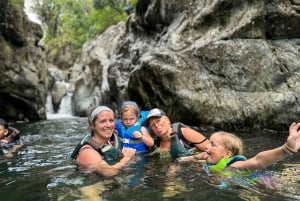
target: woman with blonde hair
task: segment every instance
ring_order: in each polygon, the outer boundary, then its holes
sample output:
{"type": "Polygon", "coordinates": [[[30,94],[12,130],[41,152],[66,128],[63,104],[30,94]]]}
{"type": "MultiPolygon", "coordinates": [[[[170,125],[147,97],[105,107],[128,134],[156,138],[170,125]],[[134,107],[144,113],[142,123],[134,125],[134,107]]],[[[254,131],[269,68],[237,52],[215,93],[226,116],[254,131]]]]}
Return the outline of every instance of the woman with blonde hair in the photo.
{"type": "Polygon", "coordinates": [[[190,158],[187,156],[197,157],[201,157],[203,153],[208,142],[208,139],[201,133],[196,129],[194,127],[188,126],[180,122],[172,123],[169,118],[164,111],[158,108],[151,109],[147,117],[147,123],[153,134],[155,135],[156,141],[157,150],[161,152],[169,153],[172,159],[177,159],[181,157],[190,158]]]}

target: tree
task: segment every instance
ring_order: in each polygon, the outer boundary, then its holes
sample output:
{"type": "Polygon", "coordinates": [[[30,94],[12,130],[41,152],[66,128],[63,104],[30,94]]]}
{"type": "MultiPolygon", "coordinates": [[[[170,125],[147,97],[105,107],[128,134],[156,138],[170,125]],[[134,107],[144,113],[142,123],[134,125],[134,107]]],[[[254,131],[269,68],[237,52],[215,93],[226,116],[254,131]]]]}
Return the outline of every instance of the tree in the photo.
{"type": "Polygon", "coordinates": [[[65,44],[71,44],[74,48],[79,50],[84,42],[90,38],[104,31],[107,27],[127,18],[123,10],[124,2],[119,0],[47,0],[40,0],[36,2],[35,9],[41,19],[46,35],[44,42],[49,49],[54,50],[61,47],[65,44]]]}

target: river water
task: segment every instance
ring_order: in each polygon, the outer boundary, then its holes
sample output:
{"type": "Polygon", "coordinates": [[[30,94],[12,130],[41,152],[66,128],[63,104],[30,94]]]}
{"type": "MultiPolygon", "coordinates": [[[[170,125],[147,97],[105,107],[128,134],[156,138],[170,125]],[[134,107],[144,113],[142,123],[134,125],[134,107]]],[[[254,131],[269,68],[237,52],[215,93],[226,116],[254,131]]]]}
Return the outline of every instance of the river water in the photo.
{"type": "MultiPolygon", "coordinates": [[[[300,178],[299,154],[290,157],[283,161],[273,165],[262,171],[264,175],[272,175],[276,180],[275,186],[263,188],[251,186],[240,181],[227,182],[227,187],[222,186],[222,178],[214,178],[208,175],[203,171],[201,163],[192,162],[182,163],[155,159],[151,157],[138,157],[129,165],[124,168],[116,177],[106,178],[96,175],[84,175],[76,172],[76,168],[70,159],[70,155],[76,143],[88,132],[87,119],[83,118],[71,117],[73,118],[61,118],[35,122],[15,124],[14,126],[22,131],[22,139],[25,145],[16,152],[12,158],[0,158],[0,187],[1,201],[46,201],[51,200],[55,201],[94,200],[116,201],[165,200],[185,201],[208,200],[216,201],[253,200],[300,200],[300,178]]],[[[284,143],[287,133],[278,133],[262,131],[240,133],[245,143],[245,155],[253,156],[256,152],[278,146],[284,143]]],[[[271,183],[270,179],[265,181],[271,183]]]]}

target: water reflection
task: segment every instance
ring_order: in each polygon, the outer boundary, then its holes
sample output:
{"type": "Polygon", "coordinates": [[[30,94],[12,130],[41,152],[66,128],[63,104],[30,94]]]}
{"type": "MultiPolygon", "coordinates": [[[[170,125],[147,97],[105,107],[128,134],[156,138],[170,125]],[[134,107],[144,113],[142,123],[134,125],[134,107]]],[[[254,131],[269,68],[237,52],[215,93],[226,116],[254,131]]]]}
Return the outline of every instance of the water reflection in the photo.
{"type": "MultiPolygon", "coordinates": [[[[82,137],[88,133],[87,118],[65,118],[13,125],[22,131],[22,139],[25,145],[10,159],[0,158],[0,185],[1,201],[26,200],[57,200],[62,201],[85,200],[105,200],[109,201],[144,200],[203,200],[223,201],[228,200],[295,200],[300,199],[299,174],[300,167],[296,155],[268,168],[267,171],[272,173],[280,182],[276,184],[277,189],[246,188],[236,185],[231,185],[227,188],[219,188],[218,184],[212,183],[202,168],[202,164],[196,163],[178,163],[146,157],[139,157],[116,176],[112,178],[104,178],[98,175],[83,175],[75,171],[75,166],[69,158],[75,145],[82,137]]],[[[284,142],[285,136],[274,133],[264,133],[262,137],[262,131],[253,133],[242,133],[245,144],[245,155],[252,156],[259,151],[278,146],[284,142]]]]}

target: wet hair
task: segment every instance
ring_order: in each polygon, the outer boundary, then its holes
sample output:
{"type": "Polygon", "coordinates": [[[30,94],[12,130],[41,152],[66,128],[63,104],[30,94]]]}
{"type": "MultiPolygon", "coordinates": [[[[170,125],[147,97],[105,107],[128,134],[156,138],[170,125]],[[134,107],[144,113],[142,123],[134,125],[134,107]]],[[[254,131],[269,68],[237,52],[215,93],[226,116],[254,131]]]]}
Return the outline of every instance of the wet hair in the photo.
{"type": "Polygon", "coordinates": [[[8,122],[1,118],[0,119],[0,125],[1,125],[6,129],[10,128],[9,127],[8,122]]]}
{"type": "Polygon", "coordinates": [[[241,139],[242,138],[240,138],[234,134],[228,132],[220,131],[212,134],[211,136],[217,136],[219,140],[219,141],[227,150],[232,152],[233,156],[243,154],[243,143],[241,139]]]}

